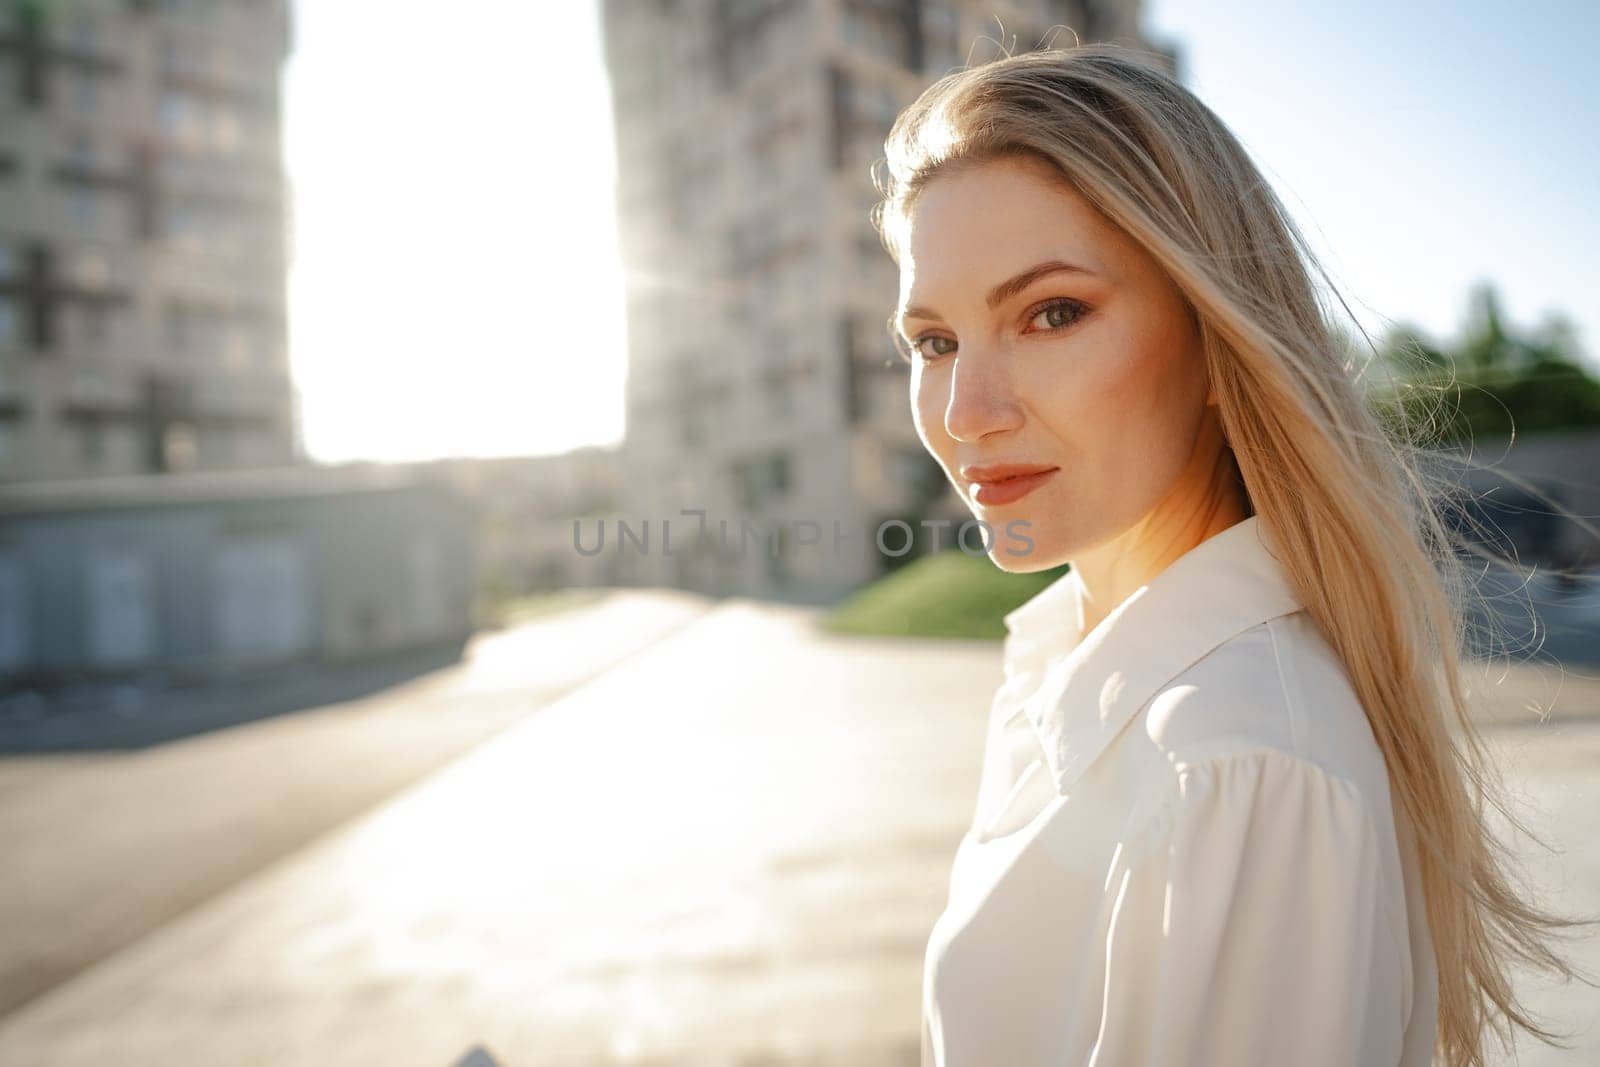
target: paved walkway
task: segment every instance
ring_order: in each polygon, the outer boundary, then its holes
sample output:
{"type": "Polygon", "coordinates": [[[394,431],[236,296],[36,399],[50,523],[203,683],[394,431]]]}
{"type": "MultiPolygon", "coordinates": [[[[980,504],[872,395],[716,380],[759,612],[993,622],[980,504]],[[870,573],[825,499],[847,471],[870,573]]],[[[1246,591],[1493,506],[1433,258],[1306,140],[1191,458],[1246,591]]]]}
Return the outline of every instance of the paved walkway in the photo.
{"type": "MultiPolygon", "coordinates": [[[[1552,854],[1505,831],[1523,859],[1537,899],[1546,906],[1569,915],[1581,913],[1600,919],[1600,717],[1499,731],[1494,736],[1495,749],[1502,754],[1513,796],[1523,799],[1518,816],[1555,850],[1552,854]]],[[[1548,1023],[1576,1034],[1569,1052],[1521,1037],[1516,1044],[1519,1067],[1588,1067],[1600,1063],[1600,991],[1580,984],[1551,988],[1525,984],[1522,988],[1530,1003],[1548,1023]]],[[[1600,981],[1600,937],[1591,932],[1569,950],[1600,981]]],[[[1510,1057],[1495,1057],[1491,1063],[1511,1064],[1510,1057]]]]}
{"type": "Polygon", "coordinates": [[[0,758],[0,1008],[0,1016],[395,795],[648,644],[705,613],[712,602],[687,593],[629,591],[582,610],[474,638],[462,662],[418,676],[408,663],[359,670],[403,676],[406,680],[375,691],[363,676],[353,685],[350,671],[299,672],[288,682],[294,693],[225,693],[209,711],[191,693],[176,708],[154,707],[141,717],[77,715],[4,728],[16,748],[63,746],[84,751],[0,758]],[[91,736],[108,750],[87,749],[91,736]]]}
{"type": "MultiPolygon", "coordinates": [[[[205,1063],[448,1067],[481,1048],[503,1067],[612,1064],[915,1066],[921,961],[928,930],[944,903],[949,861],[974,802],[984,715],[1000,671],[994,642],[866,640],[815,635],[812,610],[728,601],[400,792],[0,1020],[0,1061],[47,1067],[205,1063]]],[[[1571,702],[1558,721],[1497,731],[1545,831],[1568,853],[1535,867],[1544,898],[1557,907],[1600,910],[1600,727],[1571,702]]],[[[1540,996],[1558,1024],[1600,1018],[1600,994],[1582,988],[1540,996]]],[[[1524,1066],[1600,1063],[1600,1034],[1588,1034],[1578,1052],[1555,1057],[1528,1046],[1524,1066]]],[[[264,782],[310,754],[279,751],[255,775],[264,782]]]]}

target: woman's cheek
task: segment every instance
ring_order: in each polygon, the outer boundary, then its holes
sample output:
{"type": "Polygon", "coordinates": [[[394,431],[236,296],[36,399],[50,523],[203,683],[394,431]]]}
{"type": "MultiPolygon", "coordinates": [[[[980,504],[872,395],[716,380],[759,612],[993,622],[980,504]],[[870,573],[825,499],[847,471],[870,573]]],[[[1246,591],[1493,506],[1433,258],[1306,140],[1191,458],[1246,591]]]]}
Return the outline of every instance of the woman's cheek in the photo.
{"type": "Polygon", "coordinates": [[[929,451],[936,451],[945,437],[943,422],[943,414],[947,407],[948,395],[948,386],[941,387],[930,375],[914,370],[911,388],[913,416],[916,430],[929,451]]]}
{"type": "Polygon", "coordinates": [[[1126,363],[1100,346],[1085,346],[1067,341],[1047,359],[1033,361],[1028,379],[1023,385],[1040,417],[1066,436],[1082,436],[1082,430],[1089,425],[1116,421],[1126,414],[1126,398],[1137,391],[1137,383],[1130,380],[1130,371],[1126,363]]]}
{"type": "Polygon", "coordinates": [[[1086,364],[1086,371],[1091,377],[1086,389],[1102,407],[1119,412],[1126,418],[1141,412],[1154,412],[1165,403],[1164,387],[1171,384],[1163,373],[1160,360],[1152,357],[1148,349],[1120,348],[1101,349],[1092,363],[1086,364]]]}

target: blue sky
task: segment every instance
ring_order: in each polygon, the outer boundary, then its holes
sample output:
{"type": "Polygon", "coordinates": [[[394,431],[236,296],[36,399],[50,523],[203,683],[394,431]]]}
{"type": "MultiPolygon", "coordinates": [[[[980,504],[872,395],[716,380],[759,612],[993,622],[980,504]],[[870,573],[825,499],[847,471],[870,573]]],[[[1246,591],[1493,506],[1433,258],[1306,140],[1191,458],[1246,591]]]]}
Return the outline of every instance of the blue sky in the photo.
{"type": "Polygon", "coordinates": [[[1147,33],[1180,42],[1187,67],[1185,80],[1234,130],[1269,174],[1358,316],[1369,329],[1386,319],[1410,321],[1439,336],[1454,335],[1465,312],[1468,286],[1480,278],[1497,283],[1513,320],[1532,326],[1548,310],[1561,310],[1576,320],[1589,365],[1600,368],[1600,144],[1600,79],[1592,49],[1600,28],[1600,3],[1379,2],[1368,0],[1281,5],[1237,0],[1150,0],[1144,10],[1147,33]]]}
{"type": "MultiPolygon", "coordinates": [[[[449,19],[425,0],[295,0],[295,40],[285,77],[285,148],[294,206],[290,344],[310,454],[321,461],[541,453],[620,440],[625,366],[622,283],[612,211],[613,152],[595,5],[452,0],[449,19]]],[[[1473,281],[1496,281],[1513,321],[1530,325],[1551,309],[1575,319],[1591,366],[1600,366],[1600,212],[1594,205],[1600,124],[1600,75],[1584,52],[1600,34],[1600,3],[1247,3],[1242,0],[1147,0],[1147,31],[1182,47],[1188,84],[1230,124],[1269,175],[1366,328],[1404,320],[1444,338],[1458,328],[1473,281]]]]}

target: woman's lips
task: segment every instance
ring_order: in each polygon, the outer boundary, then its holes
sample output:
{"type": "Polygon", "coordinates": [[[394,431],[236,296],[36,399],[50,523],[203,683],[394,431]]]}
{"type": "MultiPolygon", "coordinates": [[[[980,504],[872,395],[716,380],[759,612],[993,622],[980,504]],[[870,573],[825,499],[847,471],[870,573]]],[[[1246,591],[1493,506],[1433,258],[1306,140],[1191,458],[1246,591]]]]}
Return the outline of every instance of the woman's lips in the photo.
{"type": "Polygon", "coordinates": [[[1059,469],[1053,468],[1045,471],[989,482],[973,482],[973,498],[977,504],[988,506],[999,506],[1012,503],[1023,498],[1055,475],[1059,469]]]}

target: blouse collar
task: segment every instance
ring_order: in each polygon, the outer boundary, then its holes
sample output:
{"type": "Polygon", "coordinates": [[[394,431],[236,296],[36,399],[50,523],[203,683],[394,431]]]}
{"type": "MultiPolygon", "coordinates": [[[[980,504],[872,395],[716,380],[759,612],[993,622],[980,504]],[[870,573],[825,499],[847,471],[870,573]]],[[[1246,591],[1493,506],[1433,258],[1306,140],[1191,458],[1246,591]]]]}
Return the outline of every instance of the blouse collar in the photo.
{"type": "Polygon", "coordinates": [[[1083,634],[1083,599],[1077,573],[1071,570],[1004,617],[1005,690],[1026,695],[1020,710],[1034,728],[1059,793],[1065,794],[1139,709],[1170,680],[1220,644],[1259,623],[1303,609],[1280,562],[1267,548],[1268,531],[1254,514],[1196,545],[1138,588],[1087,634],[1083,634]]]}

